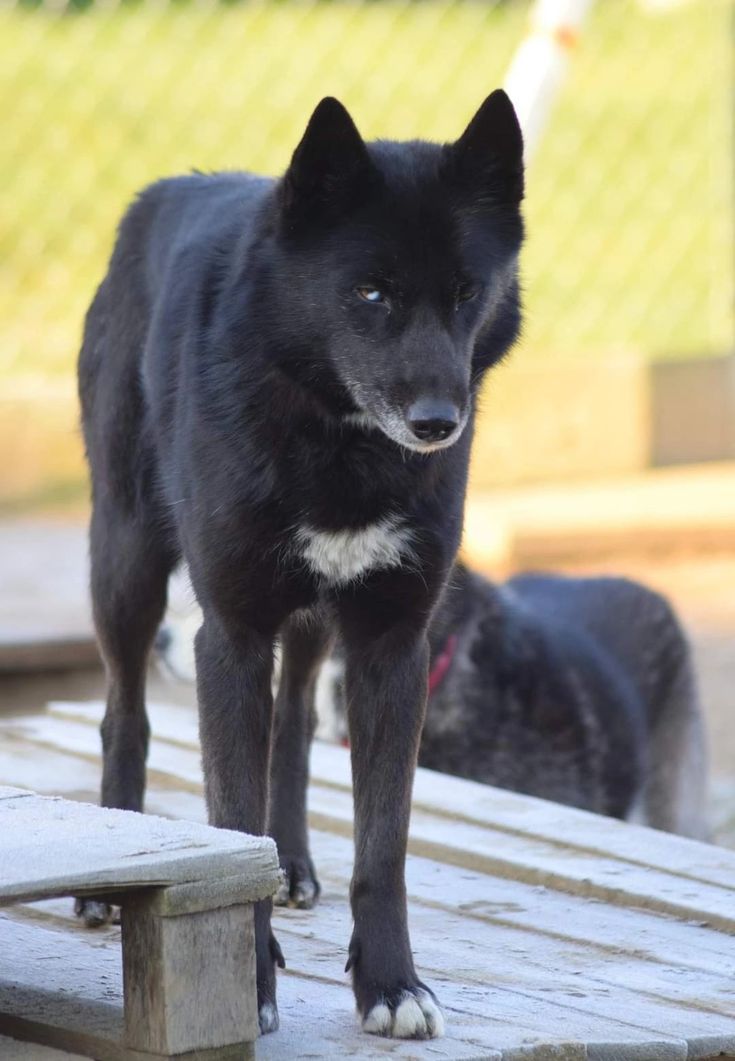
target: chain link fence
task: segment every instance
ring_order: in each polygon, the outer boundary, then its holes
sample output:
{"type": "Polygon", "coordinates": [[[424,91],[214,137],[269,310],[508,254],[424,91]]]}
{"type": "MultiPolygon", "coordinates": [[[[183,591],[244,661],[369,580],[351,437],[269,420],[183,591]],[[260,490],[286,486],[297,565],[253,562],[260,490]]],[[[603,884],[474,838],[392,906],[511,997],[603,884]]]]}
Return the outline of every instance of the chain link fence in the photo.
{"type": "MultiPolygon", "coordinates": [[[[317,99],[334,93],[348,105],[365,136],[454,138],[489,90],[500,84],[529,25],[528,0],[122,0],[0,0],[0,85],[3,119],[0,141],[0,387],[71,379],[84,310],[104,268],[120,212],[138,187],[166,174],[196,169],[247,168],[270,173],[282,171],[317,99]]],[[[572,57],[570,72],[529,172],[527,207],[529,237],[523,263],[528,323],[518,358],[602,358],[623,349],[651,358],[722,353],[733,346],[733,272],[731,0],[597,0],[572,57]]]]}

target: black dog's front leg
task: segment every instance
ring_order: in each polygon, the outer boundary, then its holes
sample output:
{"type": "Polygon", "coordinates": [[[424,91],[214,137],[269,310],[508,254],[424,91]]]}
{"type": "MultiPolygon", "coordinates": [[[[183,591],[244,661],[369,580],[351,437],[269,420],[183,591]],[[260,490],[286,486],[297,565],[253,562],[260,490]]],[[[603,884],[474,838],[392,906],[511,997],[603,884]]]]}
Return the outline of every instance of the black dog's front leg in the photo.
{"type": "Polygon", "coordinates": [[[354,928],[349,950],[348,968],[352,971],[354,992],[364,1031],[402,1038],[425,1038],[443,1034],[443,1017],[433,995],[419,980],[415,971],[408,932],[405,881],[405,863],[412,785],[427,695],[428,646],[423,632],[401,635],[392,630],[367,645],[347,644],[347,693],[355,808],[355,864],[351,895],[354,928]]]}
{"type": "Polygon", "coordinates": [[[311,908],[317,900],[320,889],[309,851],[307,820],[307,795],[310,746],[316,720],[314,708],[314,689],[319,666],[331,644],[331,632],[315,609],[306,619],[290,619],[281,632],[282,665],[275,710],[275,730],[271,766],[270,807],[270,834],[276,842],[285,879],[274,900],[277,906],[293,905],[303,909],[311,908]]]}
{"type": "MultiPolygon", "coordinates": [[[[268,770],[273,706],[271,688],[273,661],[273,639],[250,627],[239,626],[233,631],[226,630],[218,620],[205,614],[205,621],[195,640],[202,757],[209,821],[213,825],[259,835],[265,833],[268,791],[268,770]]],[[[284,965],[280,949],[270,927],[271,900],[255,903],[256,967],[260,1029],[264,1033],[278,1028],[275,965],[284,965]]]]}

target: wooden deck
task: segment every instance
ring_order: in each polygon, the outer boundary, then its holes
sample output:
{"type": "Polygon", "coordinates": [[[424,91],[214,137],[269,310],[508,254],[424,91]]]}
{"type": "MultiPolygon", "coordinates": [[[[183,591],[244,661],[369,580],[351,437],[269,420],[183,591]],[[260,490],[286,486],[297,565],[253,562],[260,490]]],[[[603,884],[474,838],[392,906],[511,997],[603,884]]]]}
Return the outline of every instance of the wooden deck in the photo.
{"type": "MultiPolygon", "coordinates": [[[[315,911],[278,910],[275,927],[289,966],[279,979],[281,1031],[258,1041],[255,1057],[268,1061],[302,1058],[405,1058],[561,1061],[667,1061],[735,1055],[735,853],[424,771],[417,775],[407,875],[413,945],[420,973],[437,993],[447,1016],[447,1036],[441,1041],[401,1043],[360,1034],[344,965],[350,922],[347,893],[352,855],[348,754],[342,749],[315,745],[310,800],[314,854],[323,887],[322,900],[315,911]]],[[[0,782],[81,799],[95,799],[99,780],[99,704],[55,704],[48,711],[0,718],[0,782]]],[[[67,899],[9,909],[4,916],[47,933],[37,953],[60,991],[100,994],[120,1002],[119,930],[84,931],[74,920],[67,899]],[[78,943],[79,968],[54,967],[54,938],[61,931],[78,943]]],[[[161,815],[204,821],[195,714],[186,708],[152,704],[148,810],[161,815]]],[[[0,1039],[0,1057],[11,1061],[61,1056],[0,1039]]]]}

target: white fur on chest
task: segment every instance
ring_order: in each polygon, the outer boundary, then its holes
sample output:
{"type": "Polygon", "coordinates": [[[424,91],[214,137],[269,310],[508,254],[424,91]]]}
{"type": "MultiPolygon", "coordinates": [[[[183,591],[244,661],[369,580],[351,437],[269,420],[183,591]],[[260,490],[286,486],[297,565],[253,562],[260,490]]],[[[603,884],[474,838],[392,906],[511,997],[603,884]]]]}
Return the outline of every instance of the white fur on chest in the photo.
{"type": "Polygon", "coordinates": [[[413,559],[415,555],[411,546],[412,532],[395,516],[388,516],[363,528],[337,531],[320,531],[307,526],[300,527],[297,532],[300,553],[313,573],[333,584],[342,584],[361,578],[373,570],[398,567],[413,559]]]}

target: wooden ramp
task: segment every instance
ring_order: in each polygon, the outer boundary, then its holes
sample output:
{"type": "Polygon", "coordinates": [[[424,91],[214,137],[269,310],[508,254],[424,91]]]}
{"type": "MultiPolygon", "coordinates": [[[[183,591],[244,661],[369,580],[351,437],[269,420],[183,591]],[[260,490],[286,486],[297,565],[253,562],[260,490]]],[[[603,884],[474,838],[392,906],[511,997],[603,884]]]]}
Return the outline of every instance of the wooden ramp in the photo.
{"type": "MultiPolygon", "coordinates": [[[[282,1030],[257,1042],[256,1057],[269,1061],[303,1058],[399,1058],[564,1061],[667,1061],[735,1055],[735,853],[425,771],[417,775],[407,874],[413,946],[420,974],[435,989],[447,1016],[447,1036],[441,1041],[400,1043],[359,1033],[344,964],[350,925],[347,891],[352,857],[348,753],[341,748],[314,746],[310,803],[314,855],[324,892],[315,911],[277,910],[275,927],[289,967],[278,979],[282,1030]]],[[[99,776],[99,704],[54,704],[46,712],[0,720],[0,782],[81,799],[96,799],[99,776]]],[[[195,715],[187,708],[151,705],[152,741],[149,762],[149,811],[162,815],[204,821],[195,715]]],[[[74,988],[71,971],[54,969],[54,938],[60,932],[73,935],[86,968],[104,967],[104,990],[109,998],[120,992],[118,930],[86,931],[75,923],[66,899],[14,908],[7,915],[47,932],[44,956],[60,987],[74,988]]],[[[95,990],[94,976],[87,975],[85,991],[95,990]]],[[[0,1056],[12,1058],[0,1041],[0,1056]]]]}

